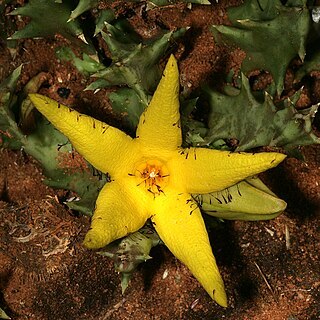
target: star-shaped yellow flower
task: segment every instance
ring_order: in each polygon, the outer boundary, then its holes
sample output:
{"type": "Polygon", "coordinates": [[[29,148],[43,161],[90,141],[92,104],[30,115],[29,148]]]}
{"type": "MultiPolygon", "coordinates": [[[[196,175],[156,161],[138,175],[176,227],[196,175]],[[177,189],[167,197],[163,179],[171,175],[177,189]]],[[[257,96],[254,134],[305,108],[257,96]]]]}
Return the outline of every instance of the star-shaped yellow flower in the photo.
{"type": "Polygon", "coordinates": [[[103,247],[113,241],[138,230],[150,218],[161,239],[175,256],[186,265],[212,298],[220,305],[226,307],[227,301],[223,283],[216,264],[199,207],[192,197],[192,193],[203,194],[225,189],[248,177],[276,166],[286,157],[278,153],[236,153],[198,148],[181,148],[182,138],[180,125],[179,102],[179,74],[176,59],[171,55],[161,80],[149,106],[141,116],[135,138],[131,138],[123,132],[91,117],[79,113],[48,98],[37,94],[30,95],[31,100],[38,110],[46,117],[63,133],[68,137],[75,148],[89,162],[100,171],[110,174],[112,181],[104,186],[98,197],[90,228],[83,243],[88,248],[95,249],[103,247]]]}

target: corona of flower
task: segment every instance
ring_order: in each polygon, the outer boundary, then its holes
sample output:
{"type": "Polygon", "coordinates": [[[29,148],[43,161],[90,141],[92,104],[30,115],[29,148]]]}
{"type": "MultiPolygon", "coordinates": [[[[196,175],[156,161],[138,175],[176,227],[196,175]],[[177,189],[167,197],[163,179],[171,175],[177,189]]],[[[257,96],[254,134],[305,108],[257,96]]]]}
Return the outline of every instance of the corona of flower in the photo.
{"type": "Polygon", "coordinates": [[[182,148],[182,137],[180,125],[179,102],[179,73],[175,58],[171,56],[165,69],[163,76],[149,105],[141,116],[135,138],[131,138],[123,132],[91,117],[79,113],[48,98],[37,94],[30,95],[31,100],[39,111],[67,136],[80,154],[100,171],[111,174],[111,182],[106,184],[99,194],[90,228],[83,243],[87,248],[98,249],[117,239],[136,231],[144,225],[147,219],[151,220],[160,237],[175,256],[186,265],[212,298],[222,306],[227,306],[227,300],[222,279],[219,273],[199,207],[192,197],[192,193],[203,194],[225,189],[248,177],[276,166],[286,157],[278,153],[236,153],[198,148],[182,148]]]}

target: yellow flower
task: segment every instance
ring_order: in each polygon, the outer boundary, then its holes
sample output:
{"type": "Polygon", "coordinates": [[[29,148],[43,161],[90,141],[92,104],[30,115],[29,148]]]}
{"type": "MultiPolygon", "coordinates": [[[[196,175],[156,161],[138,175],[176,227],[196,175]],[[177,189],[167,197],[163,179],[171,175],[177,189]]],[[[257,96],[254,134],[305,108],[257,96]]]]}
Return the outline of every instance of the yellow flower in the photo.
{"type": "Polygon", "coordinates": [[[48,98],[37,94],[31,94],[30,98],[37,109],[68,137],[73,145],[84,158],[100,171],[110,174],[112,181],[104,186],[98,197],[90,228],[83,243],[87,248],[94,249],[101,248],[115,240],[138,230],[150,218],[161,239],[175,256],[186,265],[212,298],[220,305],[226,307],[227,300],[222,279],[219,273],[199,207],[190,194],[204,194],[224,189],[246,178],[276,166],[286,157],[277,153],[236,153],[198,148],[181,148],[182,138],[180,125],[179,102],[179,74],[176,59],[171,55],[165,69],[163,76],[149,105],[140,118],[135,138],[133,139],[121,131],[91,117],[79,113],[48,98]]]}

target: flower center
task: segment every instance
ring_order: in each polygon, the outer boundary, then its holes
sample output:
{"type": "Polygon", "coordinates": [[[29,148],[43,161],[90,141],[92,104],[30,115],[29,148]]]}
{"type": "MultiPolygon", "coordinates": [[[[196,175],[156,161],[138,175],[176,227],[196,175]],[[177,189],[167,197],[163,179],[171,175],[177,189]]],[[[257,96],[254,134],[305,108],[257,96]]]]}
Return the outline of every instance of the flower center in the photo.
{"type": "Polygon", "coordinates": [[[148,160],[138,164],[134,172],[134,175],[137,179],[137,186],[143,186],[147,191],[151,193],[155,196],[164,193],[164,188],[167,184],[169,179],[169,174],[168,170],[165,165],[161,162],[157,160],[148,160]]]}

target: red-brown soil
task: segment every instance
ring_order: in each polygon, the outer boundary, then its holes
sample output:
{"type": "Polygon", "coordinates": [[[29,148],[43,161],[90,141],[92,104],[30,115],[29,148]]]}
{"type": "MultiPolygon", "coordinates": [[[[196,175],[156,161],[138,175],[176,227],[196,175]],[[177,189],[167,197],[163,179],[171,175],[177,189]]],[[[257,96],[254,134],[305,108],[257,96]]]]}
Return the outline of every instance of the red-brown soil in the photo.
{"type": "MultiPolygon", "coordinates": [[[[264,181],[289,204],[286,212],[274,220],[265,222],[224,222],[210,232],[213,249],[225,283],[230,305],[226,310],[214,303],[191,274],[165,247],[159,246],[150,252],[153,258],[139,267],[124,295],[121,295],[120,278],[115,272],[111,261],[83,248],[81,244],[84,235],[89,226],[89,218],[76,215],[59,202],[65,191],[49,189],[43,183],[44,176],[39,165],[21,151],[0,150],[0,306],[15,320],[32,319],[41,320],[140,319],[173,319],[284,320],[320,320],[320,273],[319,252],[320,240],[319,225],[320,203],[320,146],[310,146],[302,149],[306,161],[289,158],[277,168],[263,175],[264,181]]],[[[122,10],[132,7],[133,13],[130,22],[145,37],[150,36],[150,30],[158,30],[160,25],[172,29],[184,26],[192,26],[195,31],[187,33],[185,38],[177,43],[174,52],[179,61],[182,86],[195,89],[208,80],[209,76],[233,69],[237,71],[244,56],[243,52],[215,45],[209,25],[226,23],[226,2],[209,6],[193,6],[191,11],[184,4],[149,10],[147,19],[142,18],[136,5],[128,3],[122,10]]],[[[19,91],[34,76],[41,72],[46,74],[48,84],[39,91],[67,105],[75,106],[98,118],[121,128],[121,120],[113,115],[104,90],[95,95],[88,91],[83,91],[89,80],[80,75],[70,64],[57,61],[53,50],[67,41],[58,37],[54,39],[20,40],[15,56],[1,46],[0,63],[0,81],[21,63],[25,63],[19,86],[19,91]],[[70,96],[66,99],[61,98],[56,91],[61,87],[70,88],[70,96]]],[[[302,106],[320,101],[320,77],[315,74],[313,86],[306,92],[307,98],[301,101],[302,106]]],[[[261,76],[261,87],[266,80],[261,76]]],[[[228,5],[235,4],[228,0],[228,5]]]]}

